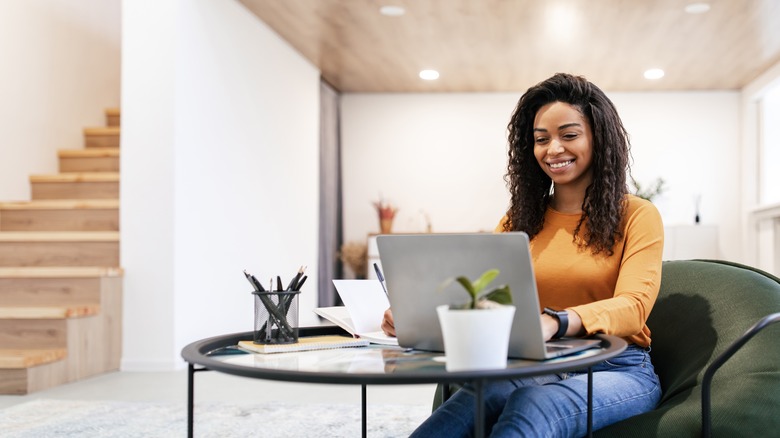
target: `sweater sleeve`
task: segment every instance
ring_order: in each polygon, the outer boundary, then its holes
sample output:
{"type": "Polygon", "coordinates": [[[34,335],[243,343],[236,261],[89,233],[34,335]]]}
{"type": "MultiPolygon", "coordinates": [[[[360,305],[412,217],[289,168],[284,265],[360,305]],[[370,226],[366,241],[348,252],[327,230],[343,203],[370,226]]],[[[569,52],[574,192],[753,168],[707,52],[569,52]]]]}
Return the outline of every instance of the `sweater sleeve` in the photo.
{"type": "Polygon", "coordinates": [[[650,332],[645,323],[656,300],[660,286],[663,248],[663,224],[659,213],[652,203],[635,197],[629,206],[624,229],[624,239],[617,244],[623,246],[619,272],[613,297],[570,308],[580,316],[587,334],[602,333],[623,337],[640,345],[648,346],[650,342],[650,332]]]}
{"type": "Polygon", "coordinates": [[[508,223],[508,216],[504,215],[497,225],[495,229],[494,230],[495,233],[499,233],[504,232],[504,226],[507,221],[508,223]]]}

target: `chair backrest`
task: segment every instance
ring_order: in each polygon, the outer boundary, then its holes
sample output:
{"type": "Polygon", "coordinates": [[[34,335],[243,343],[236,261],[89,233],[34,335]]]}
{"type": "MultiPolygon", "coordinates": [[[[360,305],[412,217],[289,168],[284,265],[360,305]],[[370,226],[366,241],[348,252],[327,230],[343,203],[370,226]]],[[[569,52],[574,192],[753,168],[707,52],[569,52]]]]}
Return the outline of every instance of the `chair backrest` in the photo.
{"type": "MultiPolygon", "coordinates": [[[[598,436],[699,436],[701,432],[701,380],[707,366],[724,350],[764,316],[780,311],[780,279],[759,270],[730,262],[706,260],[664,261],[659,296],[648,320],[652,341],[651,357],[662,384],[663,396],[656,410],[629,419],[596,432],[598,436]]],[[[712,388],[713,436],[757,436],[780,432],[780,342],[775,341],[780,332],[780,325],[768,328],[757,335],[733,356],[715,375],[712,388]]]]}

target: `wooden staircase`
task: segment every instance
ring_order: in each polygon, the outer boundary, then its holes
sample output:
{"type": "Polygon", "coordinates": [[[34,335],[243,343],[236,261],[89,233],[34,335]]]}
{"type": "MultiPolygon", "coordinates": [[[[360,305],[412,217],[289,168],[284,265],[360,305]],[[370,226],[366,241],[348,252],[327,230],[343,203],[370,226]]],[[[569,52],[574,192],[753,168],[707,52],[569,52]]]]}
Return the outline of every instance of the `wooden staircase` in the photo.
{"type": "Polygon", "coordinates": [[[60,174],[30,176],[32,200],[23,202],[0,202],[0,394],[24,394],[118,369],[121,356],[122,276],[119,260],[119,156],[120,116],[118,108],[105,111],[107,127],[84,128],[85,149],[58,151],[60,174]]]}

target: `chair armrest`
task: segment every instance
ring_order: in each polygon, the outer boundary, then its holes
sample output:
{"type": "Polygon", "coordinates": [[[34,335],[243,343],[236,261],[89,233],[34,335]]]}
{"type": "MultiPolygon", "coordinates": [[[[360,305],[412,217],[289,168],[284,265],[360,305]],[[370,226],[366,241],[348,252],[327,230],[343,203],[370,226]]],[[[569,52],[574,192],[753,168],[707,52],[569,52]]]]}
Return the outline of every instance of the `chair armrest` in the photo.
{"type": "Polygon", "coordinates": [[[735,341],[722,353],[712,362],[705,372],[702,381],[702,437],[710,438],[711,434],[711,385],[715,372],[745,344],[754,336],[769,325],[780,322],[780,313],[773,313],[763,318],[746,331],[747,332],[735,341]]]}

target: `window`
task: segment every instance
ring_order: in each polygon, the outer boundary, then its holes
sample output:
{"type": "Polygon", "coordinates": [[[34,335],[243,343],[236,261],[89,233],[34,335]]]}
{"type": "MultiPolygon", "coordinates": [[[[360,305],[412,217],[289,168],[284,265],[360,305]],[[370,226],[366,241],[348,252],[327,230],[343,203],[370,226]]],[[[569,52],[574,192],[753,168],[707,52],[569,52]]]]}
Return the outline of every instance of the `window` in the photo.
{"type": "Polygon", "coordinates": [[[777,167],[780,162],[780,83],[776,83],[761,99],[760,108],[760,124],[761,128],[759,156],[759,201],[760,205],[780,204],[780,173],[777,167]]]}

